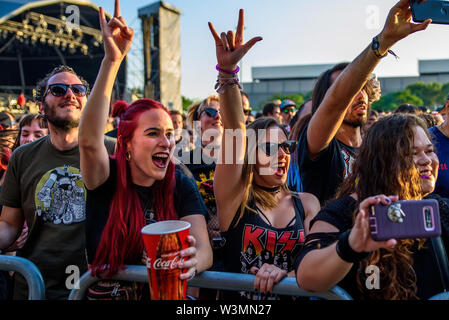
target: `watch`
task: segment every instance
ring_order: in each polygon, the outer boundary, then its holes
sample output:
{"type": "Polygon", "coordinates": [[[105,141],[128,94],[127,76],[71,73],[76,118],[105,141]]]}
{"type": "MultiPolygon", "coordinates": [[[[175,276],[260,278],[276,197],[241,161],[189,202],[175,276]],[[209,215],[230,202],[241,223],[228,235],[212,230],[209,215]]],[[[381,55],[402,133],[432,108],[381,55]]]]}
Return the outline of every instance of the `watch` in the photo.
{"type": "Polygon", "coordinates": [[[371,50],[372,48],[373,52],[376,56],[377,57],[381,59],[382,58],[386,56],[387,56],[388,53],[392,54],[398,61],[399,57],[391,50],[388,50],[383,56],[379,51],[380,45],[378,37],[379,36],[375,36],[372,41],[371,50]]]}
{"type": "Polygon", "coordinates": [[[375,36],[372,41],[372,43],[371,48],[376,56],[376,57],[381,58],[385,57],[388,53],[389,52],[385,53],[387,54],[381,55],[379,51],[380,45],[379,41],[377,36],[375,36]]]}

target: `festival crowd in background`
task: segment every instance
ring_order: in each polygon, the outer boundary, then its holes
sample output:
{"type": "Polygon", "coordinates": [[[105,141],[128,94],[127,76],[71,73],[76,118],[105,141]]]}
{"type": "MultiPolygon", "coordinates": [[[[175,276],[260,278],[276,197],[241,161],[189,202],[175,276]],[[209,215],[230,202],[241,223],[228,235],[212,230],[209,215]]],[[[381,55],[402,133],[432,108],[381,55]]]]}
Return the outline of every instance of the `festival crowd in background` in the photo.
{"type": "MultiPolygon", "coordinates": [[[[260,112],[252,111],[250,98],[242,90],[238,77],[238,64],[247,52],[263,45],[262,37],[243,40],[244,14],[240,9],[236,31],[218,33],[209,21],[210,41],[215,41],[218,75],[214,93],[191,105],[186,113],[168,109],[157,101],[145,98],[130,102],[110,100],[118,70],[133,42],[134,32],[120,14],[120,6],[117,0],[114,15],[108,22],[101,7],[99,15],[105,54],[93,88],[71,66],[59,66],[48,72],[36,86],[34,98],[40,112],[17,116],[6,111],[0,112],[1,180],[0,253],[27,258],[38,267],[45,281],[47,299],[67,299],[70,292],[66,285],[66,266],[76,265],[82,274],[89,270],[101,279],[88,289],[86,300],[149,300],[148,286],[141,283],[110,279],[126,265],[145,265],[146,256],[140,231],[145,225],[158,221],[179,219],[190,223],[189,247],[181,251],[181,279],[189,279],[206,270],[253,274],[255,292],[189,288],[188,296],[202,300],[239,299],[243,300],[302,299],[271,294],[273,287],[286,277],[294,277],[301,289],[323,293],[338,284],[355,299],[427,299],[448,289],[443,264],[449,244],[449,122],[446,117],[449,110],[449,98],[439,110],[430,110],[431,106],[400,105],[392,112],[371,110],[371,104],[381,98],[382,90],[373,70],[395,43],[415,32],[424,32],[431,21],[413,24],[408,0],[401,0],[390,10],[383,29],[352,62],[338,64],[320,75],[309,100],[300,105],[289,99],[266,102],[260,112]],[[370,234],[369,209],[375,205],[389,205],[399,200],[416,200],[435,199],[440,210],[443,251],[428,238],[373,240],[370,234]],[[373,291],[365,285],[368,275],[365,271],[372,264],[381,270],[380,288],[373,291]]],[[[28,299],[27,282],[20,274],[0,271],[0,299],[28,299]]]]}

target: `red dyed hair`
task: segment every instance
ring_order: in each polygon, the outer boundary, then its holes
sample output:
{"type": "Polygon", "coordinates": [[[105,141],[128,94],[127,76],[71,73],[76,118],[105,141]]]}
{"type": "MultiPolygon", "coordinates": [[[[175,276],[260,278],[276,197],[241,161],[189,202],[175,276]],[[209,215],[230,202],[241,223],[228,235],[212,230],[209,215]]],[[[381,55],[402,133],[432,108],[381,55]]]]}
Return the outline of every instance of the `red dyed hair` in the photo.
{"type": "MultiPolygon", "coordinates": [[[[133,264],[141,260],[144,248],[141,231],[145,224],[145,218],[142,210],[137,192],[132,182],[129,165],[126,159],[126,144],[131,141],[139,120],[141,113],[154,109],[162,109],[170,116],[166,108],[158,102],[150,99],[140,99],[123,109],[118,127],[117,149],[115,155],[117,166],[117,174],[116,189],[109,210],[109,217],[101,237],[92,266],[92,274],[99,277],[107,270],[106,278],[111,277],[127,264],[133,264]]],[[[152,199],[157,221],[179,219],[174,207],[175,169],[174,163],[170,160],[164,179],[157,181],[153,184],[153,195],[152,199]]]]}

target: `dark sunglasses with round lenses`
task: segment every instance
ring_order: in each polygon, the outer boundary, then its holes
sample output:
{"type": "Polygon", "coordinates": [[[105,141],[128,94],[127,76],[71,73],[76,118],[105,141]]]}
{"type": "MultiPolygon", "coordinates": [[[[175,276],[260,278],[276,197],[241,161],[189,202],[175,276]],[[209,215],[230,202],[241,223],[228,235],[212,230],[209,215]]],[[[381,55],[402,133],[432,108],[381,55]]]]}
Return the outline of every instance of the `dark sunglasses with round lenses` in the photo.
{"type": "Polygon", "coordinates": [[[268,142],[263,143],[259,144],[259,148],[268,156],[271,156],[275,154],[281,147],[286,154],[290,154],[294,152],[296,147],[296,141],[292,140],[287,140],[282,143],[268,142]]]}
{"type": "Polygon", "coordinates": [[[219,110],[212,108],[206,108],[202,110],[201,113],[204,112],[206,113],[206,115],[212,118],[214,118],[217,114],[218,113],[219,115],[219,110]]]}
{"type": "Polygon", "coordinates": [[[45,91],[44,98],[50,91],[53,96],[59,97],[64,96],[67,92],[68,88],[70,88],[74,95],[80,97],[82,97],[86,95],[88,91],[88,86],[83,84],[49,84],[48,88],[46,92],[45,91]]]}

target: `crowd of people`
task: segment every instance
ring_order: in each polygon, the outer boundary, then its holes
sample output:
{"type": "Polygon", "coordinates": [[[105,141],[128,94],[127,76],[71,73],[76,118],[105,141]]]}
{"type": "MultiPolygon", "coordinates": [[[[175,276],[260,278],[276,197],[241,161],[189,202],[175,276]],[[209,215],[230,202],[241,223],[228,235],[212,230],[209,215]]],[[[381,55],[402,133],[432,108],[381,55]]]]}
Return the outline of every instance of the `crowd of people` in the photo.
{"type": "MultiPolygon", "coordinates": [[[[219,33],[209,21],[209,27],[216,49],[218,75],[215,93],[190,106],[187,114],[167,108],[155,100],[141,98],[129,104],[123,101],[111,103],[111,94],[117,73],[133,42],[134,33],[120,14],[120,1],[116,0],[114,15],[108,22],[102,7],[99,12],[105,54],[93,88],[69,66],[58,66],[37,83],[35,99],[41,114],[29,114],[18,120],[18,126],[6,114],[0,132],[1,147],[0,248],[2,254],[16,254],[33,262],[39,269],[45,281],[47,299],[66,299],[71,290],[67,286],[66,266],[77,266],[81,274],[88,270],[101,279],[89,288],[86,298],[90,300],[149,300],[148,287],[140,283],[111,279],[126,265],[145,265],[146,256],[140,230],[146,225],[158,221],[179,219],[190,223],[189,247],[181,251],[180,279],[189,279],[206,270],[253,274],[255,292],[234,292],[208,289],[190,290],[190,295],[198,299],[292,299],[272,295],[273,287],[285,277],[294,277],[301,289],[320,292],[339,285],[355,299],[427,299],[449,288],[441,261],[447,261],[446,250],[441,251],[428,238],[373,240],[370,234],[369,215],[372,205],[387,206],[399,200],[436,199],[440,210],[443,247],[449,248],[449,122],[445,117],[449,109],[449,95],[445,105],[435,113],[421,106],[402,105],[392,112],[371,111],[371,104],[381,97],[380,83],[373,72],[378,63],[390,53],[393,45],[414,32],[425,30],[431,21],[413,24],[408,0],[401,0],[390,10],[383,29],[352,62],[338,64],[323,73],[316,82],[311,98],[298,107],[293,100],[267,101],[261,114],[254,114],[248,97],[242,90],[238,77],[238,63],[262,38],[256,37],[244,42],[244,12],[240,9],[237,30],[219,33]],[[374,290],[366,285],[366,267],[375,265],[380,269],[380,285],[374,290]],[[111,118],[117,119],[115,128],[110,128],[111,118]]],[[[2,272],[0,276],[0,299],[27,299],[27,282],[21,275],[2,272]]]]}

